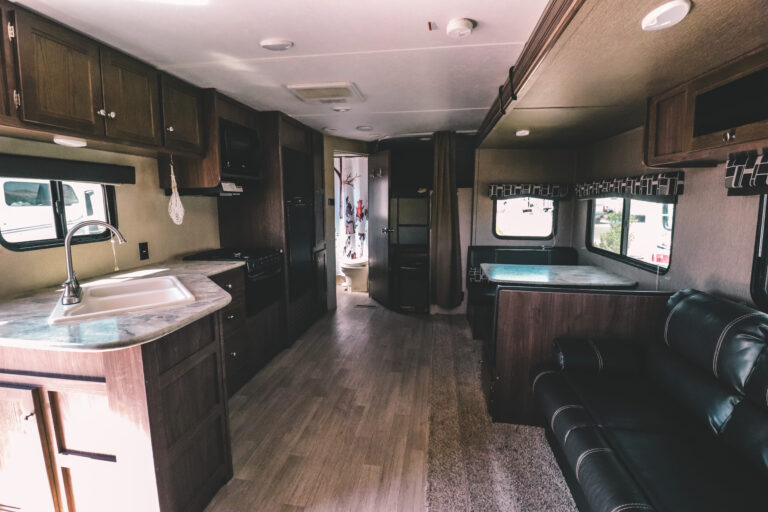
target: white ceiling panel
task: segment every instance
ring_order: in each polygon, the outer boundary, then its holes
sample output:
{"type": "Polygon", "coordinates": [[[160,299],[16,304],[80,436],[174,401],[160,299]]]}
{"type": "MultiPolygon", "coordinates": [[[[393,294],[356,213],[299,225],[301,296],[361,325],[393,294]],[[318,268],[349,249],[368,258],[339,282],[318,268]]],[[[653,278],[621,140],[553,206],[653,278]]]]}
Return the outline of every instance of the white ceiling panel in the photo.
{"type": "Polygon", "coordinates": [[[340,135],[369,140],[373,136],[356,132],[355,126],[368,123],[381,137],[441,129],[476,130],[505,78],[508,67],[514,64],[545,6],[547,0],[392,0],[385,2],[353,0],[21,0],[23,4],[203,87],[214,87],[257,109],[283,111],[318,129],[333,125],[340,135]],[[367,100],[348,113],[335,113],[327,106],[302,103],[283,87],[288,83],[355,82],[367,100]],[[456,41],[445,34],[445,25],[453,17],[469,17],[478,23],[471,37],[456,41]],[[270,36],[294,40],[295,47],[285,52],[271,52],[260,48],[259,41],[270,36]],[[429,20],[438,28],[428,31],[429,20]]]}

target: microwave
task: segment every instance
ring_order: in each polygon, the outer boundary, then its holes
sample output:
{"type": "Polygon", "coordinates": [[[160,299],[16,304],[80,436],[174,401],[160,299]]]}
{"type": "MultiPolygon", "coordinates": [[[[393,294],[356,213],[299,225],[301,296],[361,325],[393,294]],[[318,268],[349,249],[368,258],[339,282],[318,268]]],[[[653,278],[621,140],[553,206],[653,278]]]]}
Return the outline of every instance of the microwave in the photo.
{"type": "Polygon", "coordinates": [[[222,177],[237,180],[252,180],[261,178],[261,153],[257,131],[227,120],[220,120],[221,164],[221,171],[222,177]]]}

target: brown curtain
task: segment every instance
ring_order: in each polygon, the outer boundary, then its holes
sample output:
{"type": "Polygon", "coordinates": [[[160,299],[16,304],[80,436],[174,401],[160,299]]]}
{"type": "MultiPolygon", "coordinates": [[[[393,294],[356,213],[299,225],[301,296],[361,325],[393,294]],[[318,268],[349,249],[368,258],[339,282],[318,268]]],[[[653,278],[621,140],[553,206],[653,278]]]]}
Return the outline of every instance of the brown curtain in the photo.
{"type": "Polygon", "coordinates": [[[437,132],[434,136],[434,186],[431,202],[431,233],[430,246],[431,292],[432,303],[445,308],[453,308],[461,305],[462,297],[461,257],[458,212],[458,202],[456,184],[456,135],[452,132],[437,132]]]}

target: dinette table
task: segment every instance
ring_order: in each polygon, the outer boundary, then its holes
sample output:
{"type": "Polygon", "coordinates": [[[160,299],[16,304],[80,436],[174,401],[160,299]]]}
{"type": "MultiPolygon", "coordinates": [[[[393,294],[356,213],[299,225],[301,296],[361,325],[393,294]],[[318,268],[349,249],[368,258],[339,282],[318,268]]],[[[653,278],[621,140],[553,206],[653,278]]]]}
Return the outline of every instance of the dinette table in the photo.
{"type": "Polygon", "coordinates": [[[637,287],[637,282],[628,278],[603,269],[599,267],[587,265],[534,265],[482,263],[481,268],[483,273],[491,283],[503,285],[591,288],[598,289],[627,289],[637,287]]]}

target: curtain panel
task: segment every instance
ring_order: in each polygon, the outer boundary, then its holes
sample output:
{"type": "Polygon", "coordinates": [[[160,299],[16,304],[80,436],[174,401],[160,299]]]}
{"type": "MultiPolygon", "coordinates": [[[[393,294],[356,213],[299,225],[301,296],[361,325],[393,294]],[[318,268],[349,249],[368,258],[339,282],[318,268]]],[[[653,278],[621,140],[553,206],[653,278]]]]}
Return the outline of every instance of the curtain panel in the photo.
{"type": "Polygon", "coordinates": [[[458,211],[458,199],[456,185],[456,135],[452,132],[437,132],[434,136],[434,187],[431,199],[430,259],[431,275],[431,302],[449,310],[460,305],[463,298],[462,285],[461,256],[458,211]]]}
{"type": "Polygon", "coordinates": [[[518,183],[514,184],[490,184],[488,190],[489,197],[493,200],[498,200],[509,199],[517,197],[529,197],[554,200],[566,198],[569,192],[569,186],[566,184],[548,184],[526,183],[518,183]]]}
{"type": "Polygon", "coordinates": [[[676,203],[678,195],[682,195],[684,191],[684,171],[673,171],[618,178],[607,178],[574,185],[575,194],[578,199],[583,200],[605,197],[625,197],[665,203],[676,203]]]}
{"type": "Polygon", "coordinates": [[[725,185],[728,190],[728,196],[755,195],[765,194],[768,193],[768,151],[764,151],[761,157],[757,152],[748,152],[735,154],[730,156],[726,166],[726,170],[725,185]]]}

